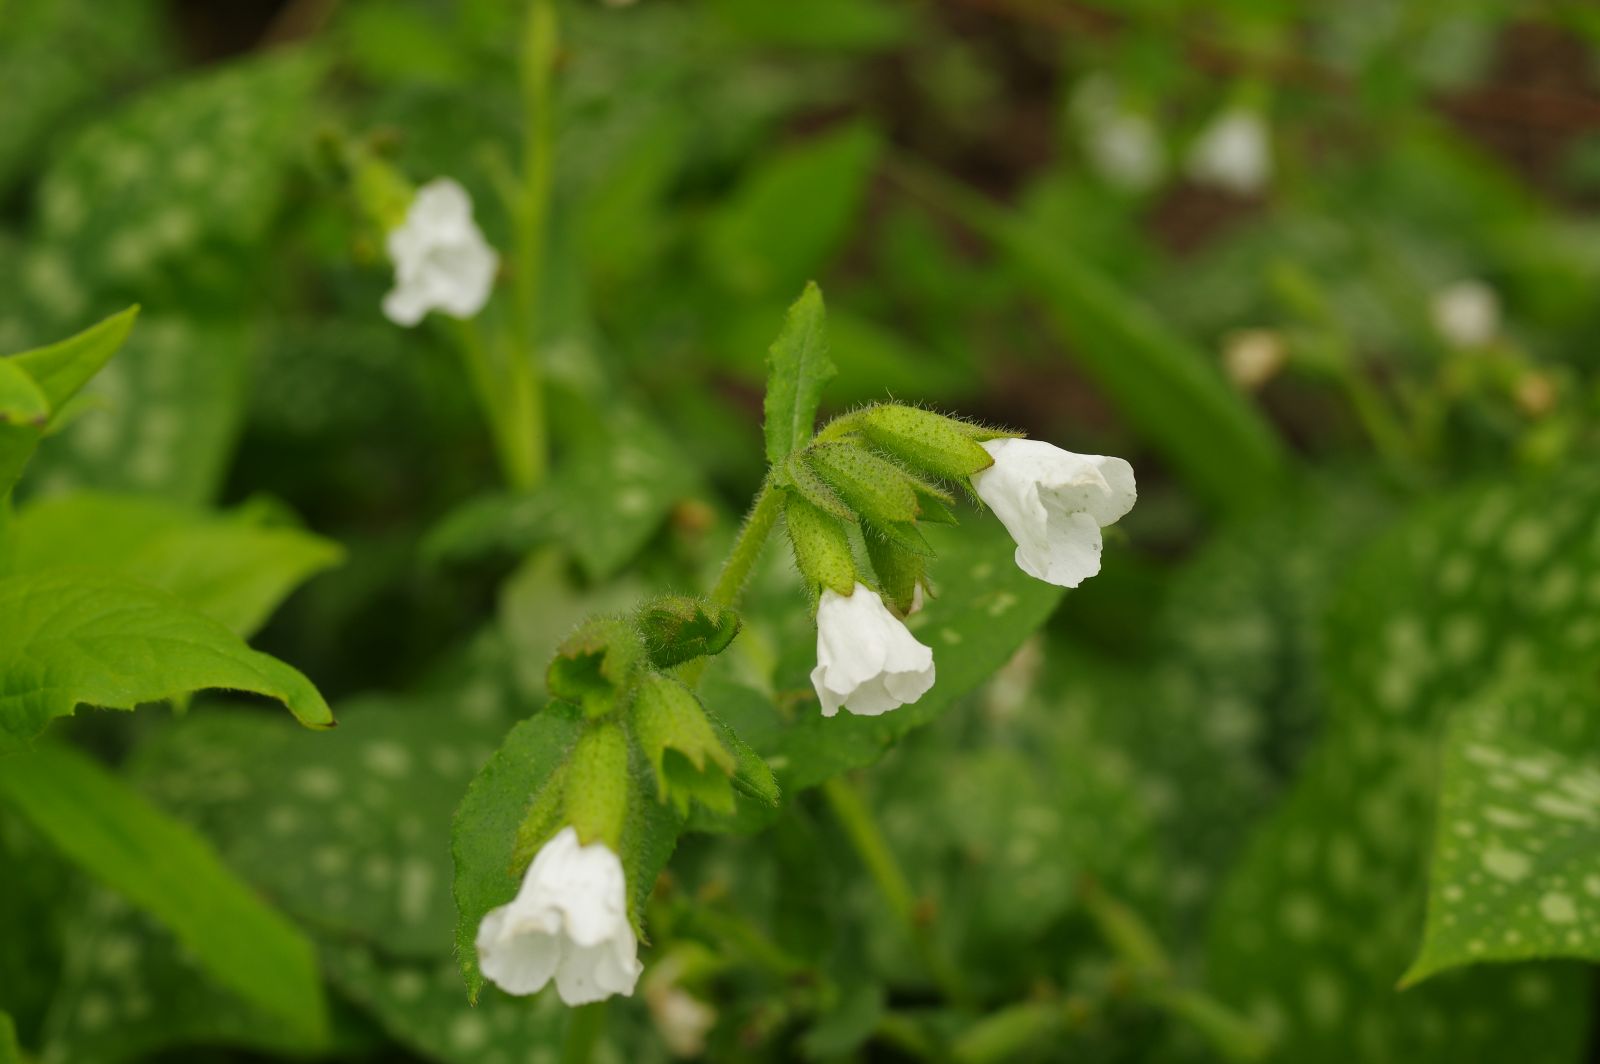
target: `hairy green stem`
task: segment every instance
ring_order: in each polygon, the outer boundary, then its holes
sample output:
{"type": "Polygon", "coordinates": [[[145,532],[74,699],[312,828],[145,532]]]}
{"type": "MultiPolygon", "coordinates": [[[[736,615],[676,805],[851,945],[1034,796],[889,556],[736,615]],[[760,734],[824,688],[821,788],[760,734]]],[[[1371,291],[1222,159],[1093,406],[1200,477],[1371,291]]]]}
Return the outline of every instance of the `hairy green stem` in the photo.
{"type": "MultiPolygon", "coordinates": [[[[711,601],[729,608],[736,606],[751,572],[782,510],[782,496],[768,480],[760,489],[727,557],[710,594],[711,601]]],[[[679,669],[679,679],[692,689],[696,686],[708,662],[707,658],[696,658],[679,669]]]]}
{"type": "Polygon", "coordinates": [[[920,916],[916,897],[903,870],[888,844],[868,805],[847,778],[837,775],[822,785],[823,795],[895,917],[909,936],[929,973],[946,997],[954,1003],[964,1003],[967,999],[966,989],[958,969],[940,947],[929,925],[920,916]]]}

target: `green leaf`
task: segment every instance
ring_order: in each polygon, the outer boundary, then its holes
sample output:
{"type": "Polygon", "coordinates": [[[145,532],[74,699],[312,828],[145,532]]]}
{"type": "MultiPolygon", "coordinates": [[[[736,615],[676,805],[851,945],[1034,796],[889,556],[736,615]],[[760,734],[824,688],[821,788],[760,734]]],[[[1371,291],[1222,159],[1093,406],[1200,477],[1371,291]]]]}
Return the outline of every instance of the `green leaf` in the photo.
{"type": "Polygon", "coordinates": [[[47,497],[24,508],[14,526],[13,573],[25,573],[70,567],[87,567],[132,578],[161,588],[243,636],[251,636],[298,583],[342,560],[342,549],[330,541],[298,529],[268,525],[259,511],[242,510],[226,515],[213,515],[151,498],[90,493],[47,497]]]}
{"type": "Polygon", "coordinates": [[[573,708],[554,703],[514,727],[494,755],[471,783],[455,814],[451,848],[454,861],[454,894],[457,912],[456,937],[457,959],[471,999],[476,1002],[484,980],[478,969],[475,941],[479,924],[488,911],[511,900],[520,885],[526,862],[519,868],[519,838],[529,814],[539,806],[543,793],[565,762],[581,731],[581,715],[573,708]]]}
{"type": "Polygon", "coordinates": [[[1430,884],[1427,926],[1421,951],[1404,980],[1408,986],[1447,968],[1478,963],[1567,956],[1600,960],[1600,936],[1591,915],[1600,902],[1600,758],[1568,751],[1594,749],[1600,738],[1600,700],[1592,685],[1562,685],[1543,679],[1488,691],[1479,705],[1456,716],[1446,740],[1430,884]]]}
{"type": "Polygon", "coordinates": [[[705,251],[710,269],[744,300],[763,295],[782,297],[821,272],[848,235],[862,203],[881,148],[881,140],[874,130],[863,124],[851,124],[817,137],[797,147],[766,157],[743,181],[726,204],[711,218],[706,230],[705,251]]]}
{"type": "Polygon", "coordinates": [[[166,593],[119,579],[69,569],[0,579],[0,750],[25,746],[54,718],[72,714],[79,703],[121,710],[203,689],[224,688],[253,692],[277,699],[308,727],[332,726],[332,713],[311,683],[295,669],[252,649],[220,623],[194,611],[166,593]]]}
{"type": "Polygon", "coordinates": [[[285,918],[267,906],[224,865],[202,837],[156,808],[91,760],[64,747],[45,745],[26,755],[12,755],[0,763],[0,794],[75,862],[165,923],[218,981],[269,1012],[293,1030],[318,1038],[327,1028],[327,1014],[311,946],[285,918]]]}
{"type": "Polygon", "coordinates": [[[22,1064],[21,1052],[17,1042],[16,1032],[14,1023],[10,1015],[4,1011],[0,1009],[0,1064],[22,1064]]]}
{"type": "Polygon", "coordinates": [[[1072,244],[1052,239],[1047,231],[969,191],[918,171],[901,171],[902,178],[935,201],[947,205],[1014,263],[1047,311],[1069,350],[1126,418],[1209,503],[1227,510],[1249,509],[1269,497],[1283,479],[1288,463],[1283,443],[1263,417],[1223,380],[1203,351],[1172,330],[1149,308],[1075,253],[1072,244]]]}
{"type": "Polygon", "coordinates": [[[766,451],[769,464],[776,465],[811,439],[817,411],[825,385],[836,371],[828,355],[824,304],[820,288],[809,282],[800,297],[789,309],[781,332],[769,349],[769,374],[764,404],[766,451]]]}
{"type": "Polygon", "coordinates": [[[11,427],[19,426],[42,429],[49,420],[50,406],[44,394],[28,373],[13,359],[0,359],[0,426],[11,427]]]}
{"type": "Polygon", "coordinates": [[[50,411],[58,411],[86,385],[109,361],[127,339],[140,309],[133,306],[65,340],[13,356],[15,366],[26,372],[43,394],[50,411]]]}

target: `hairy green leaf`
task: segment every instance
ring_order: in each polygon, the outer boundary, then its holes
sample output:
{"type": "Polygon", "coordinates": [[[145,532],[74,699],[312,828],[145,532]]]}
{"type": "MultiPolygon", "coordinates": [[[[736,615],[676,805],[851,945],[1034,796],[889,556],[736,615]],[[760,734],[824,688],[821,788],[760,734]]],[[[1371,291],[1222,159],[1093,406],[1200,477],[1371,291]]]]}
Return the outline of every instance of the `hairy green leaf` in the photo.
{"type": "Polygon", "coordinates": [[[769,464],[776,465],[811,439],[824,386],[836,371],[828,355],[824,305],[820,288],[809,282],[802,295],[789,309],[781,332],[769,350],[769,372],[764,404],[766,452],[769,464]]]}
{"type": "Polygon", "coordinates": [[[202,689],[224,688],[253,692],[279,700],[307,727],[332,726],[332,713],[312,684],[296,670],[251,648],[219,622],[196,612],[166,593],[121,579],[78,570],[54,570],[0,579],[0,750],[26,746],[53,718],[69,715],[81,704],[124,710],[202,689]]]}
{"type": "Polygon", "coordinates": [[[285,918],[264,904],[252,890],[234,876],[200,835],[168,816],[87,757],[60,746],[42,745],[30,753],[7,756],[0,764],[0,795],[74,861],[171,928],[213,977],[297,1031],[316,1038],[325,1031],[328,1018],[311,946],[285,918]]]}

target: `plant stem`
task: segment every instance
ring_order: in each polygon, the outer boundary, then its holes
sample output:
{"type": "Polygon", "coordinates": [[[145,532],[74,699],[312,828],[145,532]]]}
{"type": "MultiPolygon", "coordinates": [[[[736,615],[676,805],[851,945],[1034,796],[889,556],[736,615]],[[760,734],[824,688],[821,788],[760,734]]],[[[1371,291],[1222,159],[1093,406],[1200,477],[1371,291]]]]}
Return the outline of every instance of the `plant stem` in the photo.
{"type": "Polygon", "coordinates": [[[606,1002],[602,1001],[573,1009],[563,1046],[562,1059],[563,1064],[588,1064],[594,1058],[597,1044],[605,1026],[606,1002]]]}
{"type": "MultiPolygon", "coordinates": [[[[762,484],[744,521],[710,595],[711,600],[718,605],[728,607],[736,606],[751,572],[781,512],[782,497],[769,481],[762,484]]],[[[708,662],[707,658],[696,658],[679,669],[679,680],[692,689],[696,686],[708,662]]]]}
{"type": "Polygon", "coordinates": [[[502,472],[512,487],[523,488],[532,486],[526,480],[528,470],[517,443],[517,434],[511,412],[505,404],[506,395],[488,351],[480,326],[475,319],[465,320],[449,319],[453,323],[457,348],[475,397],[487,423],[502,472]]]}
{"type": "Polygon", "coordinates": [[[916,896],[871,811],[857,789],[844,776],[836,776],[822,785],[823,795],[889,907],[910,937],[925,966],[946,997],[954,1003],[964,1003],[967,999],[964,983],[958,970],[940,948],[929,925],[919,916],[916,896]]]}

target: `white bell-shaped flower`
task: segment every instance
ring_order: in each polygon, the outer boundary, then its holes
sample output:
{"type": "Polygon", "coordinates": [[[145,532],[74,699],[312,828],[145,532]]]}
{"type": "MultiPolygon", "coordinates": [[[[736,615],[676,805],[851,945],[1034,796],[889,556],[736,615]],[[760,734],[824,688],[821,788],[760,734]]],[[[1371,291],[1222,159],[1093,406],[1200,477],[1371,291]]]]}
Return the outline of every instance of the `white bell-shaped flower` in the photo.
{"type": "Polygon", "coordinates": [[[394,324],[416,326],[428,312],[437,310],[463,320],[475,316],[488,301],[498,264],[498,254],[490,247],[473,220],[471,197],[458,182],[442,177],[419,188],[401,225],[388,234],[387,249],[396,271],[396,285],[383,299],[383,312],[394,324]]]}
{"type": "Polygon", "coordinates": [[[1137,496],[1133,468],[1121,458],[1073,453],[1040,441],[1007,438],[982,443],[995,463],[972,477],[973,486],[1016,541],[1015,563],[1028,575],[1062,587],[1074,587],[1101,570],[1102,528],[1115,522],[1133,508],[1137,496]]]}
{"type": "Polygon", "coordinates": [[[817,613],[817,665],[810,675],[825,717],[834,716],[842,706],[855,715],[876,716],[917,700],[931,688],[936,678],[931,648],[918,641],[875,592],[858,582],[851,595],[843,596],[830,589],[823,589],[817,613]]]}
{"type": "Polygon", "coordinates": [[[1272,159],[1269,130],[1262,116],[1253,109],[1235,108],[1222,112],[1203,130],[1191,148],[1186,161],[1186,171],[1189,177],[1199,183],[1213,185],[1241,195],[1253,194],[1264,189],[1272,174],[1272,159]]]}
{"type": "Polygon", "coordinates": [[[1455,282],[1435,292],[1431,300],[1430,315],[1436,330],[1452,346],[1458,348],[1475,348],[1487,346],[1497,338],[1501,323],[1500,299],[1494,289],[1482,281],[1469,279],[1455,282]]]}
{"type": "Polygon", "coordinates": [[[1133,193],[1148,191],[1162,180],[1167,166],[1166,151],[1160,132],[1149,117],[1126,102],[1117,86],[1102,76],[1094,76],[1082,83],[1073,95],[1072,109],[1080,128],[1084,150],[1090,163],[1103,179],[1114,186],[1133,193]]]}
{"type": "Polygon", "coordinates": [[[521,888],[513,901],[484,914],[476,938],[479,966],[485,977],[510,994],[534,994],[554,978],[559,996],[566,1005],[575,1006],[633,992],[642,967],[637,958],[637,941],[628,919],[625,874],[618,856],[602,842],[580,847],[576,831],[568,825],[541,848],[525,874],[521,888]]]}

